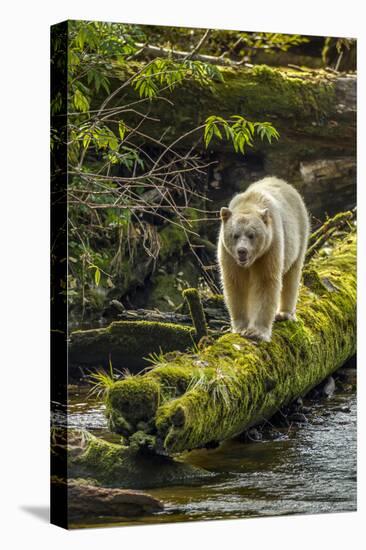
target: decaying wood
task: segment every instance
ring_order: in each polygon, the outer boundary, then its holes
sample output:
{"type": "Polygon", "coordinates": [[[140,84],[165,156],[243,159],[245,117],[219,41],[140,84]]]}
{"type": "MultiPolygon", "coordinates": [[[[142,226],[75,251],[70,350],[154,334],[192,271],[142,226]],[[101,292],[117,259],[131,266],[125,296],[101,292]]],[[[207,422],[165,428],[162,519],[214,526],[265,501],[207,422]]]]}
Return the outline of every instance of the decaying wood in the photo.
{"type": "MultiPolygon", "coordinates": [[[[130,320],[137,321],[146,321],[155,322],[172,323],[190,326],[192,325],[192,320],[191,315],[174,312],[163,312],[156,310],[151,310],[140,308],[133,310],[126,310],[118,314],[118,319],[126,321],[130,320]]],[[[203,304],[205,315],[210,329],[218,329],[229,324],[229,318],[227,312],[224,306],[215,308],[207,307],[203,304]]]]}

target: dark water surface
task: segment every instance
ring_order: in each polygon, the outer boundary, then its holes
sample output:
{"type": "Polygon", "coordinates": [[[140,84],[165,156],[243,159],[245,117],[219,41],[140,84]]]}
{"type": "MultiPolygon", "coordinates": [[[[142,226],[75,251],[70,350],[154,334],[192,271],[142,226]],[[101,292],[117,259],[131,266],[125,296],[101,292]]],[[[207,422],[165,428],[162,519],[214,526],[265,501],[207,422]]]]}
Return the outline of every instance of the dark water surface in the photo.
{"type": "MultiPolygon", "coordinates": [[[[135,518],[100,518],[87,525],[75,525],[75,527],[87,527],[101,525],[129,525],[227,518],[233,518],[348,511],[356,511],[356,393],[352,391],[347,393],[337,393],[332,398],[313,403],[307,424],[282,429],[280,439],[247,443],[229,441],[216,450],[199,450],[186,454],[182,460],[217,473],[214,477],[203,482],[151,489],[147,492],[163,501],[165,505],[164,511],[154,515],[135,518]]],[[[115,437],[107,431],[102,405],[85,400],[85,393],[71,392],[69,426],[88,429],[97,435],[110,439],[115,437]]]]}

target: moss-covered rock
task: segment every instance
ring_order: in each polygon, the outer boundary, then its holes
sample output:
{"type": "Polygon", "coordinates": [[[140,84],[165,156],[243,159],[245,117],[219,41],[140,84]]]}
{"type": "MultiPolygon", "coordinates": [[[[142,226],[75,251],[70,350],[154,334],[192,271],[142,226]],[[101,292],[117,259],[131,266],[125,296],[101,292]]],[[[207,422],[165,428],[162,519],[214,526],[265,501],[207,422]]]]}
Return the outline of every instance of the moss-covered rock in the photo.
{"type": "Polygon", "coordinates": [[[118,444],[109,442],[96,437],[88,432],[73,431],[72,438],[72,445],[68,454],[68,478],[88,480],[89,484],[97,484],[106,487],[117,487],[138,489],[165,486],[171,484],[190,482],[193,480],[211,477],[213,474],[203,469],[166,457],[135,452],[133,448],[118,444]]]}

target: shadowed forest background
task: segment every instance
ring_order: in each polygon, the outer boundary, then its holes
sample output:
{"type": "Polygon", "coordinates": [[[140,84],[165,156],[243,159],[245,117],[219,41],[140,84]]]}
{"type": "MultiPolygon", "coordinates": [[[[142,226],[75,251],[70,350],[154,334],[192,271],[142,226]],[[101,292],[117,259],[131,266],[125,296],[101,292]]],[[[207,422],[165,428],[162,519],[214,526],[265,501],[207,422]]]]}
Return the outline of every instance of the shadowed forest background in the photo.
{"type": "MultiPolygon", "coordinates": [[[[292,35],[71,21],[68,25],[68,106],[64,105],[61,94],[53,94],[52,113],[57,118],[68,108],[67,141],[68,145],[69,271],[67,286],[71,324],[87,324],[96,320],[114,318],[124,310],[141,307],[163,311],[181,310],[183,288],[198,286],[203,293],[217,292],[216,245],[219,209],[256,179],[269,174],[285,178],[300,190],[313,216],[314,228],[327,216],[355,206],[355,40],[292,35]]],[[[57,36],[53,45],[55,55],[66,45],[57,36]]],[[[55,130],[52,134],[54,151],[60,138],[55,130]]]]}

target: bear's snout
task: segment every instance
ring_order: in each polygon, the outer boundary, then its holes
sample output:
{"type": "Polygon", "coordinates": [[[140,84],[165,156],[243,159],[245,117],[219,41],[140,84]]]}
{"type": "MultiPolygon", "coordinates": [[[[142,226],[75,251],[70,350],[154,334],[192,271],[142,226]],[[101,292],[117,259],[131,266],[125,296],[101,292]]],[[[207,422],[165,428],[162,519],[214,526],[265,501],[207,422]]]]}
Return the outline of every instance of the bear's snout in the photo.
{"type": "Polygon", "coordinates": [[[248,252],[247,248],[243,247],[239,247],[237,250],[237,253],[238,259],[240,263],[244,263],[247,261],[248,257],[248,252]]]}

